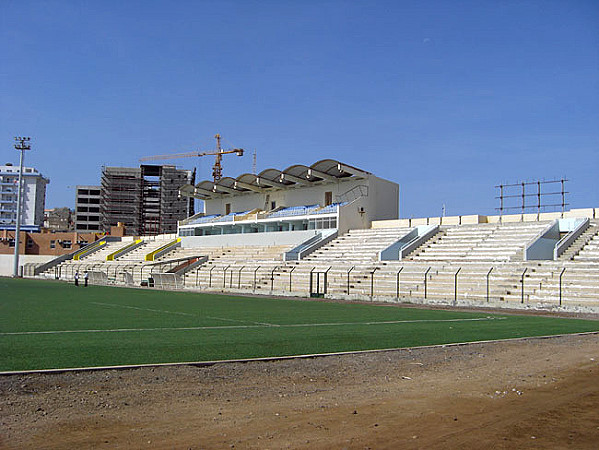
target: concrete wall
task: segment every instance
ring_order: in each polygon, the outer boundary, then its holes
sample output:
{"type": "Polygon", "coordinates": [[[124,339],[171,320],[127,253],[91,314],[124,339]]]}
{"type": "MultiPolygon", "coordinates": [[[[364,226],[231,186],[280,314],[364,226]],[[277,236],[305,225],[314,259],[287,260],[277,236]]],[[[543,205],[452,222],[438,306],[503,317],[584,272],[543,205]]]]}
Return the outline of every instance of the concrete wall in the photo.
{"type": "Polygon", "coordinates": [[[232,234],[205,236],[187,236],[181,238],[181,247],[186,248],[211,247],[231,246],[229,247],[242,246],[253,246],[298,245],[306,240],[322,231],[323,230],[307,230],[303,231],[253,233],[247,234],[232,234]]]}
{"type": "MultiPolygon", "coordinates": [[[[56,257],[52,255],[19,255],[19,266],[21,267],[28,263],[38,263],[42,264],[48,262],[56,257]]],[[[12,276],[14,268],[14,255],[0,255],[0,276],[12,276]]],[[[19,271],[20,274],[20,268],[19,271]]]]}
{"type": "Polygon", "coordinates": [[[440,217],[418,218],[391,220],[377,220],[372,222],[372,228],[411,227],[422,225],[457,225],[483,223],[508,223],[521,222],[550,221],[563,218],[582,218],[599,219],[599,208],[586,208],[582,209],[573,209],[565,212],[539,213],[515,214],[499,216],[469,215],[440,217]]]}

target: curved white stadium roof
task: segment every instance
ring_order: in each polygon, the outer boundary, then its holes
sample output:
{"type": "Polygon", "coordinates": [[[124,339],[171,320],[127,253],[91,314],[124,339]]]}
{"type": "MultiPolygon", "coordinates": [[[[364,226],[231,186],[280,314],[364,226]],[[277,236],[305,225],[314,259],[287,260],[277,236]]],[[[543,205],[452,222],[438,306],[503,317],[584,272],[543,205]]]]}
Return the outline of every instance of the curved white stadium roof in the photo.
{"type": "Polygon", "coordinates": [[[324,181],[330,182],[345,178],[354,177],[361,178],[370,174],[370,172],[330,159],[323,159],[309,166],[301,165],[293,165],[282,171],[274,168],[268,168],[257,174],[244,173],[236,178],[224,177],[217,182],[206,180],[200,182],[194,186],[183,186],[180,190],[181,194],[203,199],[215,198],[224,194],[233,194],[247,192],[263,192],[273,189],[282,189],[300,186],[308,186],[314,183],[324,181]]]}

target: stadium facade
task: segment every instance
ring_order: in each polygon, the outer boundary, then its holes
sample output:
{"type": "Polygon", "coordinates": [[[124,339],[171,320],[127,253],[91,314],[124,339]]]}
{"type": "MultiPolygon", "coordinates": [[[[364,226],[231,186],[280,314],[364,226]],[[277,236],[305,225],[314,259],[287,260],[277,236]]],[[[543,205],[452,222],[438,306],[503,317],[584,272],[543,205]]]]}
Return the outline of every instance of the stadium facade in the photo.
{"type": "Polygon", "coordinates": [[[327,158],[310,165],[294,165],[282,170],[269,168],[256,175],[247,173],[234,178],[226,177],[218,181],[203,181],[194,186],[183,186],[180,194],[204,200],[204,211],[180,223],[179,236],[197,236],[333,229],[343,232],[353,228],[368,228],[373,220],[395,219],[399,214],[399,184],[379,178],[367,171],[327,158]]]}

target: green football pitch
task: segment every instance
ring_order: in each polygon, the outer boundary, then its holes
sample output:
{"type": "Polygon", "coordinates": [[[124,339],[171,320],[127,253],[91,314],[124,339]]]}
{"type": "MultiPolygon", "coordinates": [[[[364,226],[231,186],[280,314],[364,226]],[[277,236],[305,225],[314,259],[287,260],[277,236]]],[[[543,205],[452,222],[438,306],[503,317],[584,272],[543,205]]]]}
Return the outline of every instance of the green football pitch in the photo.
{"type": "Polygon", "coordinates": [[[0,278],[0,371],[8,371],[163,363],[210,361],[410,347],[438,344],[595,331],[599,331],[599,321],[444,310],[432,310],[384,305],[372,305],[258,297],[250,297],[95,286],[77,287],[62,282],[0,278]]]}

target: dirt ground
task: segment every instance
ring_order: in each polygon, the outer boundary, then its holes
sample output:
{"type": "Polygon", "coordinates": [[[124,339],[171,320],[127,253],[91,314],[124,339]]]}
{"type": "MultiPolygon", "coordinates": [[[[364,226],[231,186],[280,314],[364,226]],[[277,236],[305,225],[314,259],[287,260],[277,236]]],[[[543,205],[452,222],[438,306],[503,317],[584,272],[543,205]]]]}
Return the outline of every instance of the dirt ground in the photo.
{"type": "Polygon", "coordinates": [[[184,366],[0,377],[1,448],[187,448],[328,448],[512,448],[598,448],[599,442],[599,334],[586,335],[361,354],[281,361],[220,364],[207,367],[184,366]]]}

